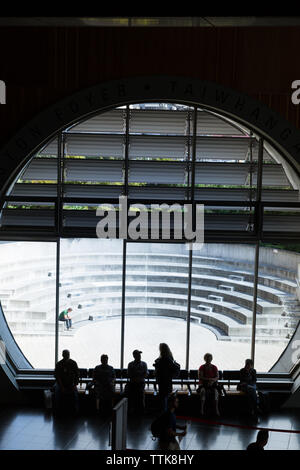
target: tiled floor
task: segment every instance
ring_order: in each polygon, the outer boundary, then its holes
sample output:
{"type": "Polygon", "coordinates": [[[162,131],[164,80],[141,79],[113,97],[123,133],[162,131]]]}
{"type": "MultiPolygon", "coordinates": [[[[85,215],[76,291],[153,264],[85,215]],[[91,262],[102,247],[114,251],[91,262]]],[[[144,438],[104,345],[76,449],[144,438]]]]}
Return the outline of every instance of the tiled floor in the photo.
{"type": "MultiPolygon", "coordinates": [[[[109,450],[109,423],[96,416],[80,417],[74,420],[60,419],[55,419],[43,410],[35,408],[6,408],[0,410],[0,450],[61,450],[109,450]]],[[[257,430],[207,424],[196,422],[191,422],[186,436],[181,442],[181,450],[244,450],[251,441],[255,440],[257,430]]],[[[264,427],[272,429],[300,430],[300,410],[286,410],[278,412],[274,412],[268,416],[260,418],[257,423],[238,419],[220,419],[225,423],[264,427]]],[[[149,416],[139,420],[134,419],[128,421],[127,449],[157,450],[157,442],[152,440],[149,428],[153,418],[149,416]]],[[[296,433],[271,431],[266,450],[300,450],[300,433],[296,433]]]]}

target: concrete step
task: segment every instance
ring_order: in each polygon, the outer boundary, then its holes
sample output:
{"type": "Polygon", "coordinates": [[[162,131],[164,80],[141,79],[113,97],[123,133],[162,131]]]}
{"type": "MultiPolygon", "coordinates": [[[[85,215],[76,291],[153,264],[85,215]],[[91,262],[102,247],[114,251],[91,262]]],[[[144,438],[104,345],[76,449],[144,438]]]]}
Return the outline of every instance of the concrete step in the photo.
{"type": "Polygon", "coordinates": [[[22,309],[18,310],[13,310],[5,309],[4,307],[5,318],[9,321],[31,320],[38,320],[42,321],[47,320],[48,315],[46,311],[27,311],[22,309]]]}
{"type": "Polygon", "coordinates": [[[220,302],[224,301],[223,300],[223,297],[215,295],[210,294],[209,296],[208,294],[208,299],[214,300],[220,302]]]}
{"type": "Polygon", "coordinates": [[[218,289],[228,291],[232,291],[230,292],[234,291],[234,287],[232,286],[221,284],[218,287],[218,289]]]}
{"type": "Polygon", "coordinates": [[[213,311],[213,307],[206,306],[201,304],[200,304],[197,306],[199,310],[207,312],[211,312],[213,311]]]}
{"type": "Polygon", "coordinates": [[[231,279],[238,281],[244,281],[244,277],[243,276],[235,275],[229,275],[228,277],[231,279]]]}

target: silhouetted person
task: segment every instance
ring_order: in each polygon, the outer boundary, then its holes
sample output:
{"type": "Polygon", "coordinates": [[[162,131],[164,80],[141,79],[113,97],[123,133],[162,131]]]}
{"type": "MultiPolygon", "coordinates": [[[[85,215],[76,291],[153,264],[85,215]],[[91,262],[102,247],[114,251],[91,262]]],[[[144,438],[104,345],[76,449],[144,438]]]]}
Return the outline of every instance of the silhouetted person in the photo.
{"type": "Polygon", "coordinates": [[[72,320],[70,314],[72,312],[72,308],[70,308],[63,310],[59,315],[59,321],[62,321],[66,323],[67,330],[72,329],[72,320]]]}
{"type": "Polygon", "coordinates": [[[201,407],[201,414],[204,415],[204,405],[208,394],[213,395],[215,407],[215,412],[218,416],[220,415],[218,405],[219,396],[218,387],[218,383],[219,373],[217,367],[211,363],[213,358],[212,354],[206,353],[204,356],[205,363],[199,367],[198,373],[199,381],[199,388],[201,407]]]}
{"type": "Polygon", "coordinates": [[[55,390],[55,399],[58,411],[63,411],[72,408],[75,413],[79,412],[78,411],[78,393],[77,386],[79,382],[79,370],[76,362],[70,358],[70,352],[67,350],[63,350],[62,355],[63,359],[57,362],[54,375],[56,379],[55,390]]]}
{"type": "Polygon", "coordinates": [[[159,446],[161,450],[181,450],[177,439],[175,438],[178,436],[182,436],[182,437],[186,435],[186,425],[182,426],[176,423],[176,416],[175,412],[178,407],[179,403],[178,397],[176,395],[172,395],[168,398],[167,407],[167,411],[164,412],[162,416],[162,425],[160,434],[159,439],[159,446]],[[181,432],[177,432],[177,428],[183,431],[181,432]]]}
{"type": "Polygon", "coordinates": [[[134,350],[133,353],[134,360],[128,364],[127,374],[129,379],[128,387],[129,397],[128,395],[129,405],[129,412],[135,411],[138,413],[143,413],[145,408],[145,396],[144,392],[145,386],[145,379],[148,374],[148,370],[146,362],[141,361],[141,354],[142,352],[138,350],[134,350]]]}
{"type": "Polygon", "coordinates": [[[260,430],[257,435],[257,437],[256,442],[249,444],[247,448],[248,451],[259,451],[264,450],[264,448],[268,441],[269,435],[268,431],[266,430],[260,430]]]}
{"type": "Polygon", "coordinates": [[[174,359],[171,351],[167,344],[161,343],[159,346],[160,354],[159,358],[156,359],[153,365],[155,369],[156,379],[159,389],[159,396],[162,408],[165,410],[167,409],[167,401],[168,397],[172,392],[172,380],[176,373],[176,368],[174,359]]]}
{"type": "Polygon", "coordinates": [[[246,359],[244,368],[240,369],[240,383],[237,388],[237,389],[242,391],[246,393],[248,398],[251,414],[255,414],[257,410],[257,395],[256,380],[257,382],[256,375],[256,371],[253,367],[253,361],[250,359],[246,359]]]}
{"type": "Polygon", "coordinates": [[[101,364],[96,366],[94,370],[93,379],[95,384],[96,402],[96,408],[99,413],[100,409],[103,414],[110,414],[112,410],[113,402],[115,391],[115,380],[116,376],[114,368],[108,364],[108,356],[104,354],[100,357],[101,364]]]}

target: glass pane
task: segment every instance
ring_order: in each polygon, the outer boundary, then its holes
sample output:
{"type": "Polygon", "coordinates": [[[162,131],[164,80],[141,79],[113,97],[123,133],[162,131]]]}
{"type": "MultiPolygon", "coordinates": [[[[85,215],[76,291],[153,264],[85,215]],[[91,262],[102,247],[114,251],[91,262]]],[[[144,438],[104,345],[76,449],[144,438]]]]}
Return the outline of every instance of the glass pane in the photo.
{"type": "Polygon", "coordinates": [[[69,308],[73,308],[69,315],[72,321],[72,329],[68,329],[67,322],[59,321],[59,359],[63,349],[70,349],[72,359],[77,361],[79,367],[91,368],[100,362],[100,354],[107,354],[109,358],[109,363],[117,368],[120,366],[121,300],[122,286],[122,252],[123,240],[74,238],[61,240],[60,277],[60,312],[69,308]]]}
{"type": "Polygon", "coordinates": [[[300,245],[278,244],[261,244],[260,248],[259,269],[259,291],[266,304],[264,310],[257,315],[256,336],[256,368],[261,371],[266,372],[270,370],[274,372],[289,372],[299,360],[299,342],[297,329],[300,317],[300,295],[299,288],[300,266],[300,245]]]}
{"type": "Polygon", "coordinates": [[[34,368],[53,368],[55,360],[55,307],[56,297],[55,293],[56,279],[56,243],[44,242],[0,242],[1,293],[0,297],[3,310],[10,329],[18,345],[27,359],[34,368]]]}
{"type": "Polygon", "coordinates": [[[190,369],[198,369],[203,362],[203,355],[208,352],[213,355],[213,362],[220,370],[239,369],[244,366],[244,360],[250,357],[251,351],[251,334],[252,322],[254,265],[255,247],[248,245],[205,243],[201,250],[193,250],[192,283],[191,313],[190,356],[190,369]]]}
{"type": "Polygon", "coordinates": [[[126,273],[126,299],[125,310],[126,314],[125,329],[125,339],[124,366],[127,367],[128,363],[133,360],[132,352],[135,348],[143,351],[142,359],[147,363],[149,369],[153,369],[154,360],[159,356],[159,344],[163,342],[168,344],[176,361],[180,363],[181,368],[185,369],[186,353],[186,332],[188,273],[188,251],[183,244],[145,243],[127,243],[126,273]]]}

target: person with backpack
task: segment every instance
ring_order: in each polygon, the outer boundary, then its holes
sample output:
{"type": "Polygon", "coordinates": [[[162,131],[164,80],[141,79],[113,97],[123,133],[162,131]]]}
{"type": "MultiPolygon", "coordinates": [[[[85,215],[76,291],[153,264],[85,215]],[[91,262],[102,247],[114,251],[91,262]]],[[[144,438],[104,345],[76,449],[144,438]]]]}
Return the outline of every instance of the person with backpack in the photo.
{"type": "Polygon", "coordinates": [[[209,353],[205,353],[204,358],[205,364],[201,365],[198,370],[199,384],[198,393],[200,393],[201,407],[201,415],[205,414],[204,413],[204,405],[208,394],[212,394],[214,398],[215,408],[215,412],[217,416],[220,416],[218,405],[219,395],[218,383],[219,375],[218,368],[212,364],[213,355],[209,353]]]}
{"type": "Polygon", "coordinates": [[[70,308],[63,310],[59,315],[59,321],[67,322],[66,323],[67,330],[72,329],[72,320],[70,316],[70,312],[72,312],[72,308],[70,308]]]}
{"type": "Polygon", "coordinates": [[[168,398],[167,406],[167,410],[162,413],[156,420],[154,420],[151,426],[152,436],[159,439],[159,448],[162,450],[180,450],[180,446],[176,436],[184,437],[186,434],[187,425],[181,426],[176,423],[176,416],[175,412],[178,407],[179,403],[178,397],[174,394],[168,398]],[[177,428],[183,431],[181,432],[177,432],[177,428]]]}
{"type": "Polygon", "coordinates": [[[178,377],[180,372],[180,366],[174,359],[171,351],[169,347],[166,343],[160,343],[159,347],[160,355],[155,361],[153,365],[155,369],[156,380],[159,388],[159,397],[162,409],[166,411],[167,409],[167,403],[168,397],[172,392],[173,389],[172,384],[172,379],[178,377]]]}

